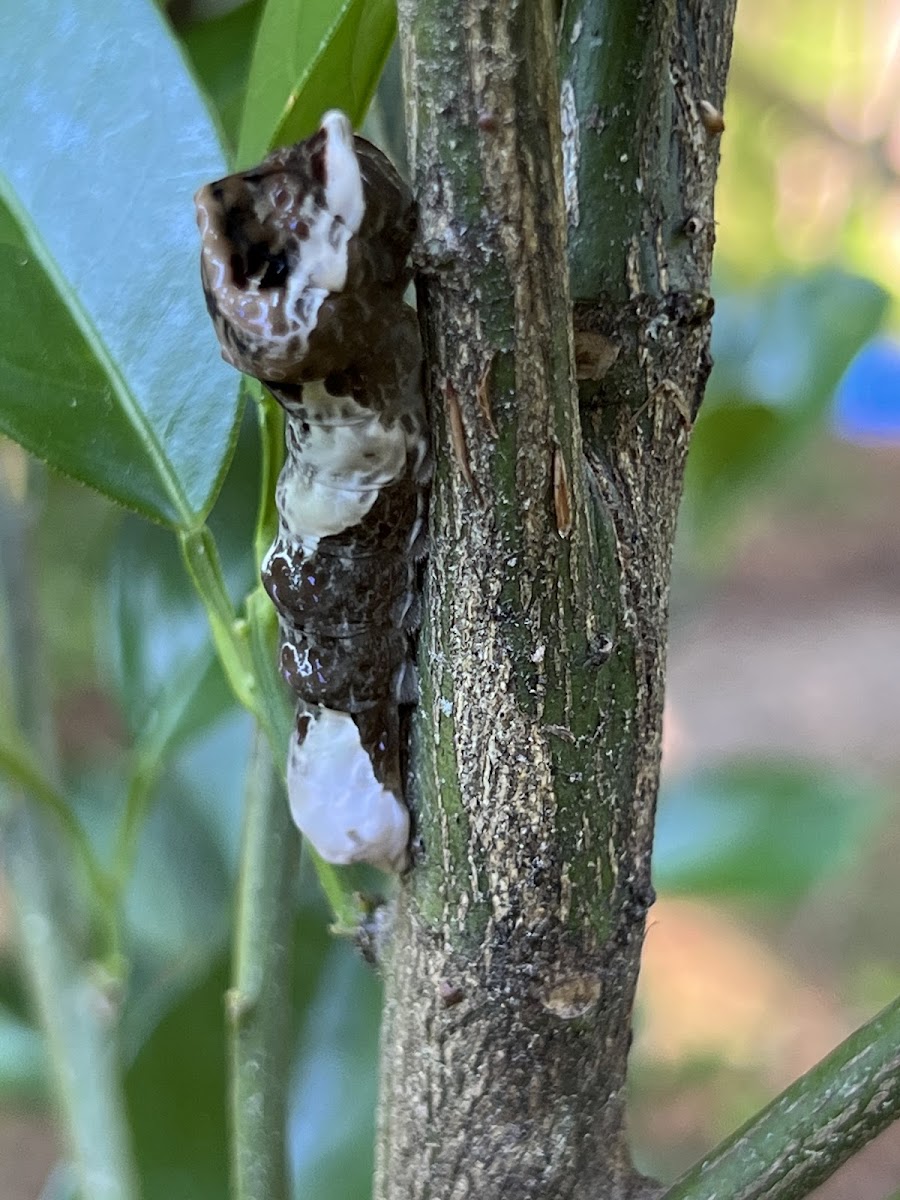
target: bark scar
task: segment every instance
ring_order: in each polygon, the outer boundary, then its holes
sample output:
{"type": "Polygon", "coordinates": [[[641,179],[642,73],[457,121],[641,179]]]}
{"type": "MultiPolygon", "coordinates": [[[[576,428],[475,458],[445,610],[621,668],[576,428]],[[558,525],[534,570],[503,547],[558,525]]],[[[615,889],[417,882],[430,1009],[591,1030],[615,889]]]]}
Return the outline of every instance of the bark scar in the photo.
{"type": "Polygon", "coordinates": [[[563,1020],[571,1020],[585,1016],[597,1005],[602,992],[602,981],[598,976],[591,974],[575,974],[559,980],[545,991],[541,998],[541,1004],[548,1013],[563,1020]]]}
{"type": "Polygon", "coordinates": [[[492,436],[496,439],[499,435],[493,418],[489,390],[489,377],[497,354],[491,353],[483,368],[476,387],[476,398],[480,412],[492,436]]]}
{"type": "Polygon", "coordinates": [[[481,496],[471,468],[466,437],[458,395],[451,379],[447,378],[444,383],[443,388],[448,419],[448,429],[452,451],[458,466],[474,497],[481,503],[481,496]]]}
{"type": "Polygon", "coordinates": [[[564,539],[568,538],[571,532],[573,523],[571,494],[569,484],[567,467],[561,450],[558,445],[554,447],[553,460],[553,486],[554,502],[557,530],[560,537],[564,539]]]}

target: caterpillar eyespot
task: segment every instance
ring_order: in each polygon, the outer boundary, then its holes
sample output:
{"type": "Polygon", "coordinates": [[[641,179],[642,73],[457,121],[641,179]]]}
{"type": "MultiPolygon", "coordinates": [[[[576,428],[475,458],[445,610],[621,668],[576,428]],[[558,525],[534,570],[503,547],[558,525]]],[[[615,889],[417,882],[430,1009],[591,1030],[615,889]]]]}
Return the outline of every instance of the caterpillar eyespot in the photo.
{"type": "Polygon", "coordinates": [[[260,569],[264,585],[279,614],[282,673],[298,697],[296,725],[288,748],[288,790],[293,819],[324,859],[337,863],[364,862],[399,871],[405,862],[410,820],[402,798],[398,708],[415,700],[416,686],[409,641],[419,619],[414,576],[424,551],[426,495],[430,463],[422,384],[422,354],[416,314],[403,300],[415,223],[413,196],[385,156],[353,131],[346,115],[332,110],[308,140],[273,153],[256,168],[203,186],[194,197],[201,236],[201,275],[207,304],[226,362],[262,381],[286,412],[286,459],[275,491],[280,529],[260,569]]]}

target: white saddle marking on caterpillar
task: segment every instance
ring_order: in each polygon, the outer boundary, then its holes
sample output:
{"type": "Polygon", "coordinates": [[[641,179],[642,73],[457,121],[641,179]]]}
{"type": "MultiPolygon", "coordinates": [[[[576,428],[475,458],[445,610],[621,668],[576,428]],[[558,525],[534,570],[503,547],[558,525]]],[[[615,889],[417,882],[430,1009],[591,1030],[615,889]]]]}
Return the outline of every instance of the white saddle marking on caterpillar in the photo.
{"type": "Polygon", "coordinates": [[[309,710],[309,725],[303,742],[295,731],[289,744],[287,773],[289,802],[294,823],[325,860],[339,865],[365,861],[381,869],[396,872],[404,869],[409,832],[409,813],[405,806],[376,780],[370,757],[361,744],[357,728],[350,714],[322,708],[309,710]]]}
{"type": "Polygon", "coordinates": [[[303,384],[303,404],[308,416],[306,432],[299,417],[287,417],[296,431],[279,479],[276,498],[284,535],[299,541],[338,534],[360,522],[373,507],[381,489],[406,474],[408,436],[399,422],[385,428],[378,414],[357,403],[352,397],[331,397],[320,382],[303,384]]]}

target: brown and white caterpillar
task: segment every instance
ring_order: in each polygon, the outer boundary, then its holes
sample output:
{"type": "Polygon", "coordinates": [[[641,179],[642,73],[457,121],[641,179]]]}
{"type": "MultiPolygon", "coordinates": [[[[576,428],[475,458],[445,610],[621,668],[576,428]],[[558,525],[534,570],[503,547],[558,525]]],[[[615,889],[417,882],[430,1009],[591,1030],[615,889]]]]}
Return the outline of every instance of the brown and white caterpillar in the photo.
{"type": "Polygon", "coordinates": [[[411,193],[383,153],[354,134],[346,115],[332,110],[309,140],[274,152],[257,167],[202,187],[194,198],[202,240],[201,273],[208,307],[227,362],[262,381],[286,412],[286,459],[276,488],[279,532],[262,566],[262,581],[280,616],[282,672],[300,701],[288,752],[288,790],[293,819],[324,859],[339,863],[362,861],[398,871],[405,864],[410,820],[402,798],[398,707],[416,699],[409,636],[417,625],[416,566],[424,551],[426,490],[430,468],[422,385],[422,354],[416,314],[403,300],[416,217],[411,193]]]}

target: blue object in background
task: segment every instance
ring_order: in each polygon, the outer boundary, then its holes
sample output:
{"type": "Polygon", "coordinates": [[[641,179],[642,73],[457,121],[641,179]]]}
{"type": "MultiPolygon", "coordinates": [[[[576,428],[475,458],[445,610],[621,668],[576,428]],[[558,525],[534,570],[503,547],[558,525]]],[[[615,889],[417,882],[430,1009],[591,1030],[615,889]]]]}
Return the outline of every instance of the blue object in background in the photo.
{"type": "Polygon", "coordinates": [[[900,443],[900,342],[882,338],[873,340],[863,347],[849,365],[836,391],[834,405],[834,423],[836,431],[841,437],[851,441],[887,441],[900,443]]]}

